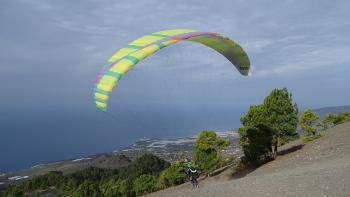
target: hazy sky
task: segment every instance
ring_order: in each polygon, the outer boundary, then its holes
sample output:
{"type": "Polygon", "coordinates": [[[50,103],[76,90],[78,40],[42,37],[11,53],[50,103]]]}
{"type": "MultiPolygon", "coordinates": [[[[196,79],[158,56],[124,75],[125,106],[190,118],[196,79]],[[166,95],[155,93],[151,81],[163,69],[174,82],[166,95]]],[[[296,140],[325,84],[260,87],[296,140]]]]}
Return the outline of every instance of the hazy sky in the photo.
{"type": "Polygon", "coordinates": [[[18,169],[39,163],[113,150],[125,146],[139,137],[170,137],[194,134],[205,128],[223,130],[239,127],[239,117],[250,105],[259,103],[275,87],[287,87],[293,95],[294,100],[301,108],[310,107],[314,108],[349,104],[350,64],[350,5],[350,1],[308,0],[265,1],[229,0],[222,1],[184,0],[173,1],[159,0],[91,0],[87,1],[53,0],[1,0],[0,5],[0,91],[0,172],[18,169]],[[107,59],[121,47],[139,36],[161,30],[175,28],[188,28],[222,33],[238,42],[248,52],[253,68],[251,77],[242,77],[225,58],[206,47],[191,42],[183,42],[164,49],[140,63],[122,79],[112,97],[109,110],[111,117],[96,110],[93,100],[94,79],[107,59]]]}

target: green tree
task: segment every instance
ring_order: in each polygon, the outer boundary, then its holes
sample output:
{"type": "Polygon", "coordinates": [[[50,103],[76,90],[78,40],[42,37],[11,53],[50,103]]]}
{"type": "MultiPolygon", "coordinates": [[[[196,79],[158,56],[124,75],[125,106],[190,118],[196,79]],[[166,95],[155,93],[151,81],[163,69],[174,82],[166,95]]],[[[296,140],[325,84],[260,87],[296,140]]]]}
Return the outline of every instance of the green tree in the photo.
{"type": "Polygon", "coordinates": [[[73,197],[87,197],[85,196],[93,197],[97,197],[101,196],[100,189],[98,184],[92,181],[88,180],[87,180],[80,184],[79,186],[73,193],[73,197]]]}
{"type": "Polygon", "coordinates": [[[350,121],[350,112],[340,112],[342,113],[334,114],[326,114],[324,118],[317,124],[317,126],[324,130],[327,129],[332,126],[343,123],[349,121],[350,121]]]}
{"type": "Polygon", "coordinates": [[[158,177],[146,174],[145,174],[143,175],[142,175],[138,178],[134,180],[133,185],[133,189],[136,195],[136,196],[140,196],[153,192],[157,190],[157,178],[158,177]]]}
{"type": "Polygon", "coordinates": [[[317,123],[317,127],[319,127],[323,130],[325,130],[331,127],[332,126],[333,126],[334,115],[332,114],[326,114],[322,120],[321,121],[317,123]]]}
{"type": "Polygon", "coordinates": [[[263,104],[259,105],[255,105],[251,106],[250,107],[248,111],[247,114],[246,114],[240,118],[240,120],[243,126],[246,128],[254,127],[260,124],[266,124],[268,120],[267,121],[267,116],[268,116],[266,112],[263,104]]]}
{"type": "Polygon", "coordinates": [[[273,139],[276,132],[271,128],[263,124],[259,124],[258,126],[252,127],[246,128],[248,127],[242,128],[239,132],[243,133],[241,135],[240,146],[241,146],[244,153],[244,157],[243,157],[242,161],[247,164],[252,164],[254,165],[259,164],[260,161],[263,161],[267,159],[271,156],[272,150],[273,139]]]}
{"type": "Polygon", "coordinates": [[[333,124],[336,125],[349,121],[350,121],[350,112],[343,112],[336,114],[333,121],[333,124]]]}
{"type": "Polygon", "coordinates": [[[106,197],[125,197],[134,196],[132,181],[131,179],[119,179],[111,178],[111,179],[105,182],[100,186],[101,190],[101,196],[106,197]]]}
{"type": "Polygon", "coordinates": [[[221,150],[222,150],[228,147],[229,143],[229,141],[218,137],[216,133],[214,131],[208,130],[203,130],[199,135],[198,139],[196,140],[195,147],[195,151],[193,159],[195,164],[200,166],[200,167],[203,172],[208,173],[212,171],[221,166],[221,164],[223,160],[221,154],[221,150]]]}
{"type": "Polygon", "coordinates": [[[273,157],[277,157],[277,150],[278,146],[298,137],[296,130],[298,122],[298,109],[297,105],[293,103],[292,96],[288,91],[286,87],[281,89],[273,89],[269,95],[265,98],[262,104],[258,105],[254,105],[250,107],[247,113],[240,118],[243,127],[239,129],[240,139],[240,143],[241,147],[247,145],[246,137],[248,129],[256,129],[258,125],[262,124],[272,129],[273,133],[273,157]]]}
{"type": "Polygon", "coordinates": [[[317,131],[317,129],[312,126],[316,124],[315,123],[320,117],[318,114],[310,109],[307,109],[301,114],[299,122],[302,130],[304,132],[304,136],[305,135],[311,136],[309,135],[315,136],[317,131]]]}
{"type": "Polygon", "coordinates": [[[183,166],[184,162],[179,162],[172,165],[168,168],[163,171],[160,175],[158,181],[158,187],[160,188],[164,188],[172,186],[181,184],[185,182],[187,178],[187,176],[184,172],[183,170],[183,166]]]}
{"type": "Polygon", "coordinates": [[[264,99],[263,106],[266,117],[267,122],[265,124],[273,129],[276,133],[276,138],[274,146],[275,148],[274,153],[277,154],[277,148],[279,144],[283,144],[289,141],[298,137],[296,130],[298,122],[298,109],[297,105],[293,102],[292,98],[292,94],[288,92],[287,88],[280,89],[275,89],[264,99]]]}
{"type": "Polygon", "coordinates": [[[133,190],[133,179],[131,178],[127,178],[129,179],[125,179],[119,180],[117,181],[116,186],[118,190],[118,194],[122,194],[119,196],[123,197],[126,197],[135,196],[133,190]]]}
{"type": "Polygon", "coordinates": [[[66,191],[74,191],[77,186],[79,185],[75,179],[71,177],[67,178],[67,176],[64,180],[64,185],[62,187],[63,190],[66,191]]]}
{"type": "Polygon", "coordinates": [[[18,184],[19,185],[16,185],[7,189],[4,193],[0,193],[0,197],[2,195],[5,197],[13,197],[24,196],[25,191],[23,189],[22,185],[18,184]]]}
{"type": "Polygon", "coordinates": [[[153,175],[158,176],[162,171],[170,166],[170,163],[154,155],[150,154],[144,154],[144,155],[136,159],[135,160],[132,164],[131,168],[128,169],[132,171],[128,173],[128,176],[132,176],[136,177],[139,176],[143,174],[149,174],[153,175]]]}
{"type": "Polygon", "coordinates": [[[122,196],[122,193],[118,190],[120,189],[117,180],[113,178],[111,178],[111,179],[106,182],[105,182],[100,186],[101,190],[101,193],[103,197],[109,197],[122,196]]]}

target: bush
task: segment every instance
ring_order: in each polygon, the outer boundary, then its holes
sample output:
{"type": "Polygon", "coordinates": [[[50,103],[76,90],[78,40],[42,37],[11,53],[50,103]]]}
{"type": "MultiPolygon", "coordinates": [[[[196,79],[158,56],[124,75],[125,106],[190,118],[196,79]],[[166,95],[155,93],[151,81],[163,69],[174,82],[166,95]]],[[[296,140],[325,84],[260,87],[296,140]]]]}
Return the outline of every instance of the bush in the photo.
{"type": "Polygon", "coordinates": [[[196,144],[195,151],[193,159],[195,164],[199,166],[201,170],[205,173],[209,173],[216,169],[220,167],[223,161],[221,154],[221,150],[225,149],[229,145],[229,141],[218,137],[216,133],[213,131],[207,130],[203,130],[200,134],[197,140],[196,139],[196,144]]]}
{"type": "Polygon", "coordinates": [[[308,135],[308,136],[312,135],[312,136],[316,135],[317,129],[312,126],[316,124],[315,123],[320,117],[318,114],[310,109],[306,109],[301,115],[299,120],[301,128],[304,134],[304,135],[308,135]]]}
{"type": "Polygon", "coordinates": [[[157,178],[156,176],[148,175],[141,175],[140,177],[134,180],[133,185],[133,189],[136,195],[137,196],[141,196],[152,192],[157,191],[157,186],[156,188],[157,182],[157,178]]]}
{"type": "Polygon", "coordinates": [[[133,171],[128,174],[128,177],[132,176],[137,177],[143,174],[150,174],[156,176],[158,176],[162,171],[170,166],[170,163],[154,155],[150,154],[146,154],[138,158],[133,162],[130,170],[133,171]]]}
{"type": "Polygon", "coordinates": [[[303,140],[305,143],[310,142],[323,136],[318,132],[317,131],[315,135],[310,136],[306,135],[308,136],[303,136],[303,140]]]}
{"type": "Polygon", "coordinates": [[[183,162],[179,162],[179,163],[174,164],[162,172],[158,180],[158,187],[162,189],[166,188],[167,187],[173,186],[181,184],[185,182],[187,178],[187,176],[183,170],[183,162]]]}
{"type": "Polygon", "coordinates": [[[222,164],[222,167],[229,165],[236,164],[237,162],[237,157],[234,155],[228,155],[230,156],[226,157],[222,164]]]}
{"type": "Polygon", "coordinates": [[[242,162],[246,164],[250,164],[254,165],[258,164],[262,161],[264,161],[270,157],[272,152],[272,146],[273,142],[274,130],[267,126],[262,124],[260,124],[255,127],[251,128],[247,128],[244,132],[242,128],[239,133],[245,133],[241,135],[242,140],[241,138],[240,144],[242,148],[244,153],[244,157],[242,158],[242,162]]]}
{"type": "Polygon", "coordinates": [[[126,183],[126,180],[117,180],[113,178],[108,181],[102,184],[101,186],[101,190],[102,196],[107,197],[113,197],[118,196],[122,197],[123,196],[127,196],[127,191],[128,191],[126,183]]]}
{"type": "Polygon", "coordinates": [[[350,121],[350,112],[343,112],[338,114],[337,113],[334,117],[333,122],[334,125],[340,124],[345,122],[350,121]]]}
{"type": "Polygon", "coordinates": [[[98,184],[88,180],[86,181],[85,181],[81,184],[79,186],[73,193],[73,197],[83,197],[87,196],[92,197],[97,197],[101,196],[100,189],[98,184]]]}

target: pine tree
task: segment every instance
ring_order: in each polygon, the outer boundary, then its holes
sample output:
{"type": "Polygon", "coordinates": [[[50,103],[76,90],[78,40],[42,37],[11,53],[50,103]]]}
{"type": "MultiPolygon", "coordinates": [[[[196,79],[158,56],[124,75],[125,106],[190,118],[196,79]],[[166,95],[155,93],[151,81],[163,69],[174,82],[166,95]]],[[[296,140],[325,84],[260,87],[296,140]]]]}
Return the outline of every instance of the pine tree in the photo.
{"type": "Polygon", "coordinates": [[[302,114],[300,117],[300,124],[302,131],[303,129],[304,135],[309,135],[315,136],[317,131],[317,129],[312,126],[316,123],[314,122],[320,118],[320,116],[316,113],[314,112],[310,109],[306,109],[302,114]]]}

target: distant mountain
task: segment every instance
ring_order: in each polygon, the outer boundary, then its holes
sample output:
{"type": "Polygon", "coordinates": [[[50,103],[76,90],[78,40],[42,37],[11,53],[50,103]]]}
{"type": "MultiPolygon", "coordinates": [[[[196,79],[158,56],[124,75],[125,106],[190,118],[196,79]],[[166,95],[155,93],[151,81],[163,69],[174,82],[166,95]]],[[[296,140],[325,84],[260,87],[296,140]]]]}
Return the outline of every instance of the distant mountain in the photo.
{"type": "Polygon", "coordinates": [[[343,105],[345,106],[341,106],[325,107],[312,110],[314,111],[320,115],[322,117],[324,117],[327,113],[336,114],[334,113],[346,112],[350,112],[350,105],[343,105]]]}

